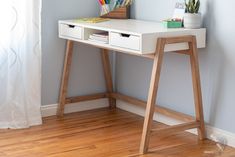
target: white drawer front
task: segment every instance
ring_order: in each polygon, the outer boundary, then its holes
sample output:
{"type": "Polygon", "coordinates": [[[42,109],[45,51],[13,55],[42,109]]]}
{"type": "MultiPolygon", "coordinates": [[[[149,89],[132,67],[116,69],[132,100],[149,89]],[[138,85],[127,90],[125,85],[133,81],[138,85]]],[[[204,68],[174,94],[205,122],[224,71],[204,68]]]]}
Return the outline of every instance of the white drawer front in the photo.
{"type": "Polygon", "coordinates": [[[124,48],[135,50],[139,51],[140,49],[140,40],[141,42],[140,36],[133,35],[120,33],[111,32],[110,35],[110,45],[119,47],[124,48]]]}
{"type": "Polygon", "coordinates": [[[65,24],[60,24],[60,35],[63,36],[74,38],[78,39],[82,39],[82,28],[78,26],[71,25],[65,24]]]}

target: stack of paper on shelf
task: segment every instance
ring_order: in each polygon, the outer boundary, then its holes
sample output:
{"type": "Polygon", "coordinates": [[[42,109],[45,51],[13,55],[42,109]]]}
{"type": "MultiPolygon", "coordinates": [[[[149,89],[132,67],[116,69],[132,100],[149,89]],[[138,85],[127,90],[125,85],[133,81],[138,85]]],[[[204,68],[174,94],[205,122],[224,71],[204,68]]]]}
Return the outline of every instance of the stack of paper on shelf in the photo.
{"type": "Polygon", "coordinates": [[[99,43],[108,44],[109,39],[108,32],[102,32],[100,33],[95,33],[90,35],[88,40],[91,41],[99,43]]]}

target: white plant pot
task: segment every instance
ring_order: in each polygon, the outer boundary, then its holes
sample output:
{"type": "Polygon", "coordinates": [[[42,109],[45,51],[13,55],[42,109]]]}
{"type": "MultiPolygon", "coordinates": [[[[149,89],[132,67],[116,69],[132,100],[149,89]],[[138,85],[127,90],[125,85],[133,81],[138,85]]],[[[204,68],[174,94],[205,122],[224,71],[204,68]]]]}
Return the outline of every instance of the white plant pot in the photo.
{"type": "Polygon", "coordinates": [[[201,13],[194,14],[190,13],[185,13],[184,16],[184,27],[187,28],[194,29],[201,28],[202,20],[202,18],[201,13]]]}

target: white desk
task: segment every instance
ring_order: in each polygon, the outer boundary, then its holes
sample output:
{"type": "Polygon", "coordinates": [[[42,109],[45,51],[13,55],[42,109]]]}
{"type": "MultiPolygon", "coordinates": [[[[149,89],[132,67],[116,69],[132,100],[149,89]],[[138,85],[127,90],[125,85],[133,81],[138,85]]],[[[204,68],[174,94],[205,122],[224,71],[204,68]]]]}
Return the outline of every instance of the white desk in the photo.
{"type": "MultiPolygon", "coordinates": [[[[206,29],[186,29],[182,28],[178,29],[168,29],[163,27],[161,23],[150,22],[134,20],[113,20],[105,22],[99,23],[78,23],[74,20],[68,20],[66,21],[59,21],[59,34],[61,38],[72,40],[105,48],[109,49],[113,49],[118,51],[122,51],[140,54],[150,54],[155,52],[157,39],[160,37],[170,37],[188,35],[195,35],[197,38],[197,44],[198,48],[205,48],[205,37],[206,29]],[[105,31],[109,32],[109,44],[101,44],[95,43],[88,41],[89,35],[101,31],[105,31]]],[[[179,50],[188,49],[187,43],[181,43],[179,44],[167,45],[164,52],[179,50]]]]}
{"type": "Polygon", "coordinates": [[[63,21],[59,21],[59,37],[67,40],[67,48],[65,57],[64,68],[62,79],[58,112],[59,117],[64,115],[64,107],[66,104],[102,98],[109,98],[110,108],[116,108],[116,99],[120,99],[146,108],[146,112],[142,136],[140,148],[140,154],[143,154],[147,152],[151,133],[173,133],[177,131],[185,130],[194,128],[198,128],[199,139],[205,139],[205,133],[203,111],[201,90],[198,60],[197,52],[197,48],[203,48],[207,45],[205,44],[206,36],[206,29],[186,29],[182,28],[178,29],[167,29],[162,27],[161,23],[141,21],[137,20],[112,20],[100,23],[86,23],[76,22],[76,20],[67,20],[63,21]],[[155,106],[156,98],[164,52],[174,52],[189,55],[191,63],[195,107],[196,115],[195,119],[185,115],[159,106],[155,106]],[[101,48],[102,50],[102,58],[106,82],[107,92],[103,93],[93,94],[86,96],[80,96],[71,98],[67,98],[67,89],[72,57],[73,45],[74,41],[101,48]],[[114,92],[113,88],[111,70],[109,61],[108,50],[112,50],[133,55],[137,55],[141,57],[147,57],[154,60],[149,92],[148,101],[146,102],[114,92]],[[190,122],[164,129],[152,129],[153,115],[155,111],[175,117],[184,116],[184,119],[191,120],[190,122]],[[94,33],[98,33],[103,31],[108,32],[109,36],[109,42],[106,44],[99,43],[88,40],[90,35],[94,33]]]}

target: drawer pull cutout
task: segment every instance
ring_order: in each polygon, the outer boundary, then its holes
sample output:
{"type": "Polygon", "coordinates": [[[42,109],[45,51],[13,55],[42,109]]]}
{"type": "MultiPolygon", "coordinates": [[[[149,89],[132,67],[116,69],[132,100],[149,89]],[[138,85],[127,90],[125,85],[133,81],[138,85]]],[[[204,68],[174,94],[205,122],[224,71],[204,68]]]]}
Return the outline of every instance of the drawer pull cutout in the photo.
{"type": "Polygon", "coordinates": [[[119,34],[123,37],[129,38],[130,36],[130,34],[126,34],[123,33],[119,34]]]}
{"type": "Polygon", "coordinates": [[[75,28],[75,25],[68,25],[69,28],[75,28]]]}

